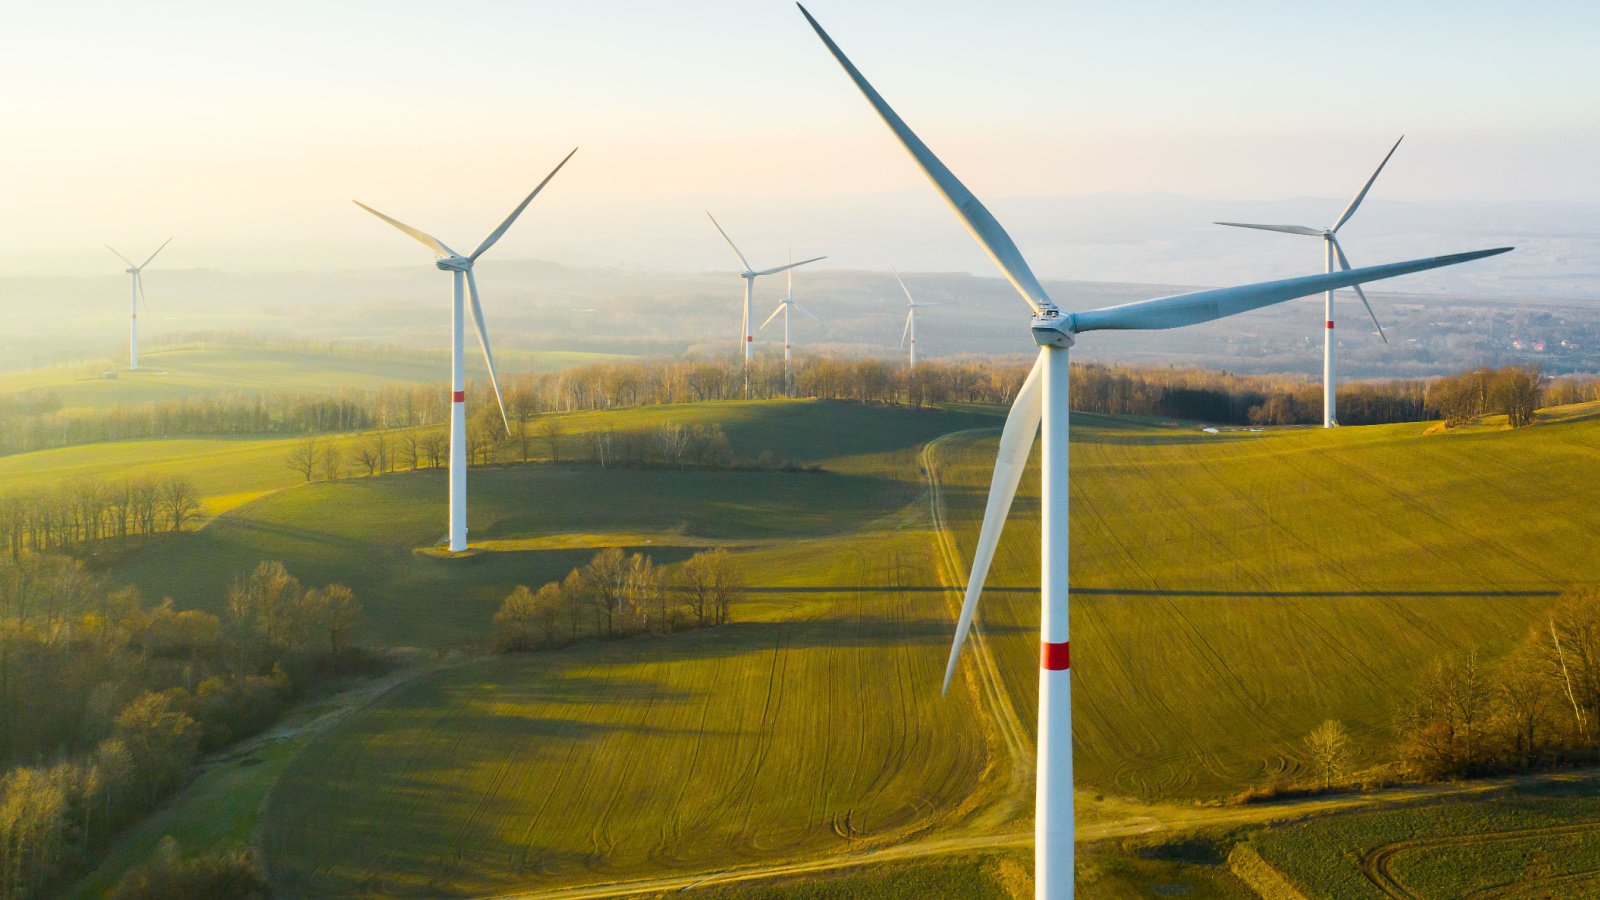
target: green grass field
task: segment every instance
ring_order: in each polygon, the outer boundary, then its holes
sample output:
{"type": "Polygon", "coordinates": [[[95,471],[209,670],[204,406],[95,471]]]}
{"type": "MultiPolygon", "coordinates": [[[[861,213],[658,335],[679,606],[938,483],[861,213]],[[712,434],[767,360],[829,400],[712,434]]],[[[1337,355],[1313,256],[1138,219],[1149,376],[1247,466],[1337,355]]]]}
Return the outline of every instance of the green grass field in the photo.
{"type": "Polygon", "coordinates": [[[1600,777],[1590,774],[1510,788],[1470,800],[1453,800],[1415,808],[1340,816],[1264,831],[1250,838],[1259,855],[1308,896],[1453,898],[1472,896],[1521,897],[1594,897],[1600,890],[1600,777]]]}
{"type": "MultiPolygon", "coordinates": [[[[448,483],[442,469],[301,485],[264,496],[229,511],[198,532],[169,539],[119,561],[108,572],[114,579],[137,585],[150,598],[172,597],[180,606],[219,609],[230,583],[264,559],[280,560],[307,583],[345,582],[358,592],[375,626],[371,638],[383,644],[449,645],[483,643],[490,614],[515,586],[559,579],[601,546],[618,545],[650,552],[659,563],[675,562],[706,546],[756,544],[845,533],[909,504],[922,490],[913,462],[919,445],[946,431],[994,421],[975,413],[881,410],[845,404],[799,402],[706,404],[571,416],[568,440],[598,427],[646,427],[664,422],[722,421],[737,454],[751,458],[765,451],[825,465],[825,472],[621,469],[582,464],[551,466],[510,465],[473,469],[469,477],[469,527],[472,541],[486,551],[468,558],[444,559],[413,552],[437,544],[444,533],[448,483]],[[833,445],[830,434],[858,455],[825,457],[833,445]]],[[[282,463],[293,441],[170,441],[148,466],[195,474],[203,495],[220,504],[302,480],[282,463]]],[[[34,453],[36,481],[79,471],[78,458],[109,467],[150,441],[34,453]]],[[[0,487],[7,470],[0,459],[0,487]]]]}
{"type": "MultiPolygon", "coordinates": [[[[392,385],[437,383],[448,386],[448,353],[396,348],[380,352],[355,347],[351,351],[224,345],[143,352],[139,371],[127,371],[126,359],[0,375],[0,394],[51,392],[60,399],[64,412],[83,412],[115,406],[232,393],[291,392],[330,393],[339,390],[370,390],[392,385]],[[116,378],[102,377],[114,371],[116,378]]],[[[550,371],[613,358],[606,355],[570,352],[510,353],[496,356],[501,372],[550,371]]],[[[481,364],[474,356],[468,377],[482,377],[481,364]]]]}
{"type": "MultiPolygon", "coordinates": [[[[996,805],[1015,773],[971,690],[937,691],[951,626],[920,464],[930,460],[964,566],[987,487],[998,419],[976,411],[909,411],[797,402],[710,404],[564,416],[569,431],[717,422],[741,458],[765,453],[820,464],[825,472],[617,470],[584,465],[494,467],[473,471],[472,537],[485,551],[459,560],[415,554],[443,534],[443,472],[410,473],[285,489],[225,512],[205,528],[118,563],[111,575],[185,604],[216,608],[230,581],[263,558],[281,559],[307,582],[344,581],[359,591],[381,644],[481,646],[491,612],[511,586],[556,578],[607,544],[645,550],[669,565],[701,546],[727,545],[744,559],[758,588],[730,628],[595,644],[525,658],[487,659],[422,679],[308,744],[270,795],[264,830],[272,873],[288,894],[469,894],[722,869],[878,846],[923,834],[986,834],[1026,827],[1027,804],[996,805]]],[[[1299,767],[1300,736],[1327,716],[1345,720],[1369,761],[1381,754],[1391,700],[1435,654],[1472,646],[1498,653],[1563,584],[1597,577],[1589,536],[1600,532],[1600,487],[1581,477],[1600,453],[1600,418],[1581,408],[1520,432],[1425,434],[1423,425],[1205,435],[1195,427],[1078,416],[1074,427],[1073,550],[1077,775],[1086,791],[1159,800],[1217,797],[1299,767]]],[[[1025,479],[981,614],[1007,695],[1031,735],[1037,660],[1037,485],[1025,479]]],[[[1211,869],[1113,854],[1097,865],[1107,897],[1170,888],[1228,897],[1238,885],[1211,869]]],[[[838,884],[881,884],[861,873],[838,884]]]]}
{"type": "MultiPolygon", "coordinates": [[[[1078,416],[1073,433],[1072,533],[1074,718],[1077,778],[1096,789],[1147,799],[1215,797],[1300,767],[1300,737],[1327,717],[1341,719],[1358,735],[1366,760],[1376,760],[1386,736],[1392,700],[1434,656],[1474,646],[1494,655],[1519,638],[1549,598],[1506,596],[1502,592],[1548,592],[1600,577],[1592,536],[1600,531],[1600,481],[1581,477],[1600,457],[1600,418],[1576,416],[1520,432],[1424,435],[1420,425],[1213,435],[1078,416]]],[[[1010,693],[1030,730],[1036,705],[1037,596],[1024,592],[989,592],[981,610],[1010,693]]],[[[963,555],[975,540],[994,451],[992,435],[953,437],[934,453],[963,555]]],[[[1020,492],[988,584],[1031,589],[1038,584],[1037,480],[1031,472],[1020,492]]]]}
{"type": "Polygon", "coordinates": [[[742,554],[746,565],[773,572],[763,584],[827,585],[813,592],[777,595],[740,605],[733,625],[675,635],[582,645],[564,651],[487,660],[428,679],[355,718],[303,752],[273,795],[267,818],[266,849],[278,885],[289,895],[451,896],[726,867],[881,844],[967,817],[988,758],[976,708],[962,691],[943,699],[938,688],[949,615],[943,596],[891,591],[895,553],[911,568],[931,565],[930,534],[885,523],[842,539],[784,540],[742,554]]]}

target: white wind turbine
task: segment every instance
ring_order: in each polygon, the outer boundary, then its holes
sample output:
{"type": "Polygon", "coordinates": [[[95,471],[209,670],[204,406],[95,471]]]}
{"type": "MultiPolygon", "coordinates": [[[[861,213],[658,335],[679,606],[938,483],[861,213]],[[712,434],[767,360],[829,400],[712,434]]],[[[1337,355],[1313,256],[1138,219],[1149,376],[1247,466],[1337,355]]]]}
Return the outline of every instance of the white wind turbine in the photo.
{"type": "MultiPolygon", "coordinates": [[[[1351,267],[1336,237],[1337,232],[1352,216],[1403,139],[1403,135],[1391,148],[1375,171],[1331,227],[1321,229],[1302,226],[1217,222],[1213,224],[1308,236],[1321,237],[1324,242],[1325,272],[1333,272],[1335,259],[1342,270],[1349,271],[1351,267]]],[[[1332,428],[1338,424],[1336,411],[1335,322],[1333,311],[1334,291],[1324,292],[1325,320],[1325,339],[1323,372],[1324,390],[1324,428],[1332,428]]],[[[1350,285],[1365,306],[1384,344],[1388,342],[1371,306],[1359,285],[1350,285]]]]}
{"type": "Polygon", "coordinates": [[[463,281],[467,287],[473,319],[502,418],[509,435],[509,426],[501,394],[473,271],[476,260],[499,240],[534,198],[576,152],[576,147],[551,172],[470,255],[464,257],[437,239],[356,201],[357,205],[427,246],[437,254],[436,267],[453,274],[451,385],[452,397],[450,428],[448,549],[454,553],[467,550],[466,499],[466,428],[463,362],[463,281]]]}
{"type": "Polygon", "coordinates": [[[756,278],[785,271],[827,258],[822,256],[798,262],[790,262],[785,265],[762,270],[754,270],[741,252],[711,214],[707,210],[707,215],[736,256],[743,267],[740,276],[745,282],[741,332],[744,374],[744,393],[747,398],[750,392],[750,368],[753,352],[753,335],[750,328],[752,317],[753,287],[756,278]]]}
{"type": "Polygon", "coordinates": [[[131,278],[130,310],[131,314],[129,354],[129,368],[136,371],[139,367],[138,358],[138,314],[139,304],[143,302],[148,313],[148,305],[144,298],[144,290],[142,284],[142,270],[172,241],[170,237],[142,263],[136,264],[107,244],[106,248],[129,266],[125,271],[131,278]]]}
{"type": "MultiPolygon", "coordinates": [[[[757,330],[762,330],[782,312],[784,319],[783,327],[784,341],[784,371],[786,392],[792,391],[793,387],[791,368],[790,309],[796,309],[815,320],[820,321],[815,315],[795,301],[793,295],[793,270],[792,265],[787,272],[787,281],[786,294],[779,304],[757,330]]],[[[792,261],[792,245],[788,257],[792,261]]]]}
{"type": "Polygon", "coordinates": [[[907,316],[901,339],[901,345],[906,346],[909,338],[909,362],[908,367],[914,369],[917,359],[916,350],[915,309],[939,306],[935,303],[919,303],[914,300],[908,288],[897,271],[892,270],[907,299],[907,316]]]}
{"type": "Polygon", "coordinates": [[[867,81],[802,5],[801,11],[837,61],[1032,310],[1031,331],[1040,355],[1017,395],[1004,425],[984,518],[945,676],[947,690],[1009,508],[1041,425],[1041,638],[1035,840],[1036,897],[1052,899],[1072,897],[1074,842],[1068,608],[1068,351],[1081,331],[1123,329],[1165,329],[1204,322],[1331,289],[1477,259],[1511,249],[1503,248],[1153,299],[1079,313],[1063,311],[1048,296],[1008,235],[984,206],[919,139],[867,81]]]}

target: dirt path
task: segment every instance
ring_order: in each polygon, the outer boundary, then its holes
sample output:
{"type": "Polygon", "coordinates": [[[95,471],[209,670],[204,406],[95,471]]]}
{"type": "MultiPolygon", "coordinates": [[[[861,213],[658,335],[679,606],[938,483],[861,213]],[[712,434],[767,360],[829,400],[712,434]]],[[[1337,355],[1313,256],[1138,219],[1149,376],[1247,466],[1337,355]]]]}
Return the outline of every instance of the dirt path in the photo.
{"type": "MultiPolygon", "coordinates": [[[[980,718],[992,723],[994,732],[1004,746],[1008,759],[1007,787],[999,793],[1000,799],[987,819],[1013,823],[1030,810],[1027,800],[1034,777],[1034,746],[1005,686],[979,617],[973,620],[961,673],[980,711],[980,718]]],[[[937,535],[942,583],[952,587],[952,617],[958,616],[967,573],[952,532],[946,523],[942,487],[938,474],[938,447],[951,439],[972,433],[964,430],[941,436],[925,446],[921,455],[922,469],[927,480],[931,522],[937,535]]]]}

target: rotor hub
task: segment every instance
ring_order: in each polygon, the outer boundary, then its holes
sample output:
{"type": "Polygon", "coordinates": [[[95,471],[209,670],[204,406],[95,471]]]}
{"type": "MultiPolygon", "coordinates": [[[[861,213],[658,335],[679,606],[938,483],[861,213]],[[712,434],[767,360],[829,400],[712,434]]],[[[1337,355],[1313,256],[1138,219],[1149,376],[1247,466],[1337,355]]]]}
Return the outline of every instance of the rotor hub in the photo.
{"type": "Polygon", "coordinates": [[[439,259],[435,261],[436,267],[442,270],[449,271],[469,271],[473,264],[471,260],[458,256],[453,256],[439,259]]]}
{"type": "Polygon", "coordinates": [[[1041,346],[1065,348],[1075,345],[1075,333],[1071,315],[1054,308],[1046,310],[1033,318],[1030,326],[1035,342],[1041,346]]]}

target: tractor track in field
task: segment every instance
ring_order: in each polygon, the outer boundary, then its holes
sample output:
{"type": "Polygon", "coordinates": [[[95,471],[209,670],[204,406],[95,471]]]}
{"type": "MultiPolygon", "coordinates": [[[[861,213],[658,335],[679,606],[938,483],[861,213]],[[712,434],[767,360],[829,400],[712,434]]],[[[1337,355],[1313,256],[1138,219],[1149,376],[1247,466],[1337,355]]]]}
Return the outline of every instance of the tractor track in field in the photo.
{"type": "MultiPolygon", "coordinates": [[[[987,796],[952,823],[953,831],[937,837],[925,829],[913,832],[908,840],[809,857],[731,865],[719,869],[574,885],[502,890],[481,896],[498,900],[583,900],[689,892],[694,889],[809,876],[870,866],[900,864],[921,859],[1020,850],[1032,846],[1033,834],[1018,818],[1030,810],[1034,746],[1000,675],[997,662],[979,621],[974,622],[962,678],[978,706],[991,749],[1009,770],[997,776],[987,796]]],[[[1079,842],[1087,843],[1161,832],[1180,834],[1203,828],[1252,826],[1478,793],[1504,785],[1505,779],[1465,784],[1391,788],[1370,792],[1237,806],[1206,807],[1172,803],[1145,804],[1129,801],[1080,798],[1079,842]]],[[[954,534],[948,525],[936,457],[948,441],[992,428],[948,433],[923,446],[920,458],[927,481],[929,507],[937,548],[935,562],[950,590],[946,600],[958,611],[963,569],[954,534]]],[[[774,705],[782,702],[782,670],[777,658],[769,672],[762,723],[769,723],[774,705]]],[[[745,772],[762,768],[768,747],[758,747],[745,772]]],[[[1589,873],[1572,873],[1541,884],[1571,884],[1589,873]]],[[[750,807],[724,804],[724,814],[750,816],[750,807]]],[[[834,828],[851,833],[851,813],[846,812],[834,828]]],[[[910,677],[901,659],[897,664],[899,679],[910,677]]],[[[787,635],[779,635],[773,649],[776,658],[787,635]]],[[[1406,848],[1398,848],[1383,859],[1391,859],[1406,848]]]]}
{"type": "MultiPolygon", "coordinates": [[[[1420,898],[1424,896],[1412,890],[1393,874],[1391,867],[1396,858],[1405,854],[1443,848],[1488,846],[1506,840],[1523,840],[1600,832],[1600,823],[1585,823],[1437,837],[1424,837],[1398,841],[1367,850],[1359,859],[1359,867],[1364,877],[1387,896],[1393,898],[1420,898]]],[[[1504,896],[1508,890],[1521,889],[1522,893],[1543,891],[1550,888],[1600,880],[1600,867],[1592,869],[1524,883],[1510,882],[1478,890],[1466,895],[1476,897],[1504,896]]]]}
{"type": "MultiPolygon", "coordinates": [[[[986,637],[980,618],[975,616],[969,634],[970,649],[965,679],[980,710],[979,721],[991,721],[1009,759],[1010,783],[1001,796],[1011,798],[1002,813],[1008,821],[1023,804],[1034,768],[1034,745],[1014,706],[986,637]],[[981,715],[987,709],[991,716],[981,715]]],[[[931,517],[946,583],[953,586],[954,614],[959,617],[961,595],[965,587],[961,557],[956,547],[954,536],[946,521],[942,488],[935,459],[940,445],[954,438],[969,435],[973,431],[960,431],[944,435],[925,445],[920,456],[921,465],[927,481],[931,517]]]]}

